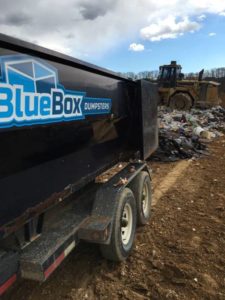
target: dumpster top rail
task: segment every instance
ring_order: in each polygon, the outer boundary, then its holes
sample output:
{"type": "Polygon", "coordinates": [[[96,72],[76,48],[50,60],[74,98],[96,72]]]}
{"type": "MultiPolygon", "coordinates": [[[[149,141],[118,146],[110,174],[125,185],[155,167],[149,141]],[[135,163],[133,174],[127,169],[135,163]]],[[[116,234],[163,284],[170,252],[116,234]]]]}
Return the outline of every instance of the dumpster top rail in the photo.
{"type": "Polygon", "coordinates": [[[97,73],[100,75],[106,76],[112,78],[124,81],[133,82],[133,80],[127,78],[119,75],[115,72],[109,70],[95,65],[75,58],[68,55],[63,54],[53,50],[48,49],[44,47],[37,45],[3,34],[0,33],[0,41],[2,45],[2,47],[6,47],[16,51],[20,50],[22,52],[27,53],[27,50],[30,50],[33,54],[37,54],[43,58],[47,58],[46,59],[51,57],[51,60],[59,62],[76,67],[80,67],[78,68],[81,69],[91,72],[97,73]]]}

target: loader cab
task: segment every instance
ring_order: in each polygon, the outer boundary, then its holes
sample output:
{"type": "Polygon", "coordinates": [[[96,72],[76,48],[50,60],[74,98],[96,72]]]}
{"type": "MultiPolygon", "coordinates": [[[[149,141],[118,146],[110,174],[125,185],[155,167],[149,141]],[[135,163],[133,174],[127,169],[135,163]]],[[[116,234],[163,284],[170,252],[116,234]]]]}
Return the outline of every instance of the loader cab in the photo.
{"type": "Polygon", "coordinates": [[[159,85],[162,87],[169,88],[176,87],[177,83],[177,80],[182,80],[184,76],[181,72],[182,67],[179,65],[177,65],[176,61],[171,61],[171,63],[170,65],[166,65],[160,66],[159,73],[159,79],[158,77],[159,85]]]}

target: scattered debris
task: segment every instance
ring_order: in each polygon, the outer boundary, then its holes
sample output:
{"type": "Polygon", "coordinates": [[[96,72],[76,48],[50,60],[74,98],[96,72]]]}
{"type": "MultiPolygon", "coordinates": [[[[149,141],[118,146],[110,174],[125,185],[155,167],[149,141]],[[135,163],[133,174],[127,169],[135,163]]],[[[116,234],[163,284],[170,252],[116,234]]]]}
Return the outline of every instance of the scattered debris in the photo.
{"type": "Polygon", "coordinates": [[[160,108],[159,113],[159,146],[152,158],[152,160],[161,161],[176,161],[180,159],[187,159],[196,158],[203,154],[208,154],[207,149],[207,143],[208,143],[217,137],[223,136],[225,131],[225,109],[220,106],[205,110],[201,110],[193,109],[189,112],[172,111],[167,108],[160,108]]]}
{"type": "Polygon", "coordinates": [[[120,178],[120,180],[115,184],[114,185],[115,187],[120,186],[127,184],[128,181],[127,178],[120,178]]]}
{"type": "Polygon", "coordinates": [[[131,166],[129,171],[131,172],[129,173],[134,173],[136,171],[135,166],[131,166]]]}
{"type": "Polygon", "coordinates": [[[121,171],[122,169],[126,167],[128,163],[127,162],[123,162],[115,165],[110,169],[109,169],[100,175],[95,178],[95,182],[98,183],[105,183],[109,181],[116,173],[121,171]]]}

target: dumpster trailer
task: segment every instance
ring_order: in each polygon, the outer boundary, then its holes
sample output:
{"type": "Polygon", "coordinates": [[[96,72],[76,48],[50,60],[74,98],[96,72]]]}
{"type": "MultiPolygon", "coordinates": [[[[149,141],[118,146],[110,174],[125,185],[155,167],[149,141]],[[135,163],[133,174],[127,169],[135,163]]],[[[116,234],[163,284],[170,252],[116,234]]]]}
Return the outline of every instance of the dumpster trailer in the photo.
{"type": "Polygon", "coordinates": [[[44,282],[81,240],[99,244],[103,257],[116,261],[123,261],[131,252],[134,240],[136,226],[146,224],[150,218],[151,188],[149,169],[145,161],[157,147],[158,142],[157,121],[157,86],[147,81],[131,81],[112,72],[62,54],[4,35],[0,35],[0,134],[1,138],[0,157],[0,296],[20,277],[44,282]]]}

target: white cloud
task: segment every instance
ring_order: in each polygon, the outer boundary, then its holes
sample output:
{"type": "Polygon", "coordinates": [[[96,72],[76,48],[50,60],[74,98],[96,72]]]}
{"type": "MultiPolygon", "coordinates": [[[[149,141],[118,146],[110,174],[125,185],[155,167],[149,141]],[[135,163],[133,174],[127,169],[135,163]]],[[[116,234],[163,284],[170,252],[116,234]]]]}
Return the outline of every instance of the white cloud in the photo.
{"type": "Polygon", "coordinates": [[[144,51],[145,48],[143,44],[139,44],[133,43],[131,45],[130,43],[129,49],[130,51],[139,52],[144,51]]]}
{"type": "Polygon", "coordinates": [[[225,16],[225,11],[221,12],[218,14],[221,16],[225,16]]]}
{"type": "Polygon", "coordinates": [[[216,33],[214,32],[212,32],[208,34],[210,35],[208,36],[212,37],[216,35],[216,33]]]}
{"type": "Polygon", "coordinates": [[[72,49],[68,47],[64,47],[64,46],[58,43],[56,43],[52,41],[42,41],[44,42],[40,41],[42,42],[35,42],[41,46],[46,47],[59,52],[66,54],[68,54],[68,55],[72,53],[72,49]]]}
{"type": "Polygon", "coordinates": [[[206,19],[206,15],[204,14],[201,15],[196,18],[200,21],[204,21],[202,20],[206,19]]]}
{"type": "Polygon", "coordinates": [[[195,31],[200,29],[201,25],[199,23],[192,21],[190,21],[188,17],[184,17],[182,21],[176,21],[176,18],[173,16],[168,16],[167,18],[159,20],[158,21],[157,23],[153,23],[150,25],[141,29],[140,33],[143,39],[149,40],[153,42],[155,41],[159,41],[165,39],[174,39],[178,37],[178,36],[182,36],[185,32],[195,32],[195,31]]]}
{"type": "Polygon", "coordinates": [[[114,48],[119,47],[121,43],[132,41],[140,37],[139,33],[142,27],[144,33],[143,37],[153,40],[160,40],[168,38],[176,38],[185,33],[199,29],[198,16],[210,14],[225,15],[225,1],[219,0],[169,0],[161,0],[157,1],[153,0],[106,0],[102,1],[96,0],[70,0],[58,1],[56,6],[56,0],[41,0],[37,1],[23,0],[9,0],[11,1],[0,0],[1,13],[0,18],[0,32],[14,36],[52,48],[85,59],[89,54],[89,58],[100,56],[114,48]]]}

